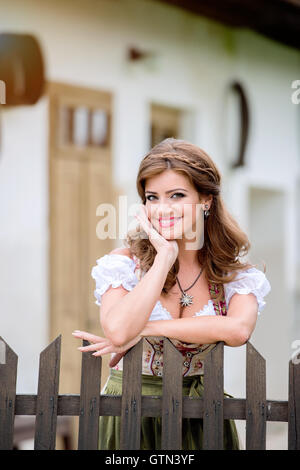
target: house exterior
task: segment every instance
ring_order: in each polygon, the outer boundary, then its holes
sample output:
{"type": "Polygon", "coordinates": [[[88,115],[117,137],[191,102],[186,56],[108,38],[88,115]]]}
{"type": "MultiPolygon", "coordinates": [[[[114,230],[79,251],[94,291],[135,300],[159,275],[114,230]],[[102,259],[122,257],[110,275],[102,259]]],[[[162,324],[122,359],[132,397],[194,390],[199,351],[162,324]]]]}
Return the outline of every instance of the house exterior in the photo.
{"type": "MultiPolygon", "coordinates": [[[[124,242],[121,238],[99,240],[95,234],[98,221],[97,206],[104,202],[112,203],[119,210],[120,196],[127,196],[128,205],[139,202],[135,186],[135,178],[140,160],[154,142],[170,134],[192,141],[210,154],[223,175],[223,197],[228,207],[248,234],[252,245],[251,258],[262,269],[261,259],[266,262],[266,275],[272,287],[251,342],[267,361],[267,398],[286,400],[288,392],[288,363],[294,351],[293,344],[300,339],[300,252],[298,243],[300,188],[300,144],[299,137],[300,105],[292,98],[294,81],[300,80],[300,52],[297,48],[266,37],[254,31],[230,26],[162,2],[142,0],[29,1],[9,0],[1,6],[0,32],[33,34],[40,44],[45,65],[46,90],[36,104],[12,107],[1,104],[0,181],[0,250],[1,256],[0,285],[0,334],[19,356],[18,393],[36,393],[39,354],[59,333],[63,335],[63,375],[61,379],[62,392],[79,393],[80,354],[70,332],[77,328],[101,334],[90,271],[98,258],[124,242]],[[246,97],[248,120],[242,164],[235,167],[241,133],[238,98],[233,85],[239,82],[246,97]],[[85,141],[82,132],[87,108],[103,131],[102,141],[85,141]],[[73,141],[68,140],[70,114],[74,113],[78,132],[73,130],[73,141]]],[[[225,348],[225,390],[237,397],[245,396],[245,348],[225,348]]],[[[272,422],[273,446],[286,447],[286,425],[272,422]]],[[[106,357],[103,378],[108,371],[106,357]]]]}

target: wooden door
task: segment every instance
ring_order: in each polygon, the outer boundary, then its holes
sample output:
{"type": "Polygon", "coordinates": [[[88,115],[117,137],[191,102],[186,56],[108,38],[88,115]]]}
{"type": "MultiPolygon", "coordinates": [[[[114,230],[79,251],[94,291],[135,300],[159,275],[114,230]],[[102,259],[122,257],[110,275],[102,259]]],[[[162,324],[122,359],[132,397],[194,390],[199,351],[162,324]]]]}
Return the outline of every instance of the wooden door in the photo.
{"type": "MultiPolygon", "coordinates": [[[[112,181],[112,153],[111,149],[112,97],[110,93],[66,84],[50,82],[47,87],[49,96],[49,170],[50,208],[49,212],[50,236],[49,267],[50,297],[50,332],[51,340],[62,333],[62,348],[60,386],[60,393],[80,393],[80,384],[81,354],[76,348],[82,344],[70,334],[75,329],[84,330],[102,335],[99,319],[99,308],[95,303],[94,291],[95,283],[91,276],[91,269],[96,264],[96,260],[115,247],[112,239],[100,240],[96,234],[97,217],[95,208],[102,203],[116,203],[116,197],[112,181]]],[[[107,377],[108,369],[105,365],[109,359],[106,355],[104,362],[102,377],[102,384],[107,377]]]]}

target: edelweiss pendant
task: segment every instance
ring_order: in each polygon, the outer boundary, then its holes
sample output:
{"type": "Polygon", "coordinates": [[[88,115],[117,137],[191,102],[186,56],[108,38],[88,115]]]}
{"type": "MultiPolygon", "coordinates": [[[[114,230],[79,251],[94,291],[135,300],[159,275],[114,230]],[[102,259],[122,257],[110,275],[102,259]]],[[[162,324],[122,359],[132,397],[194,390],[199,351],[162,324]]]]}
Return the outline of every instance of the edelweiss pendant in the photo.
{"type": "Polygon", "coordinates": [[[193,296],[186,294],[188,293],[183,293],[181,297],[180,302],[182,306],[188,306],[192,304],[193,303],[192,298],[193,300],[193,296]]]}

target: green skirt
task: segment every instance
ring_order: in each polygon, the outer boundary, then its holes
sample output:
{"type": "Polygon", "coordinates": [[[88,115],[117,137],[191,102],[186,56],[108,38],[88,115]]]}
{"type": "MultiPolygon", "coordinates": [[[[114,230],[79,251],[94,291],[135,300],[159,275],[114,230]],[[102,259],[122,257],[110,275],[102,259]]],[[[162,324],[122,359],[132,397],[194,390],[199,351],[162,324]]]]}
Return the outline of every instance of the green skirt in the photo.
{"type": "MultiPolygon", "coordinates": [[[[99,450],[120,450],[120,432],[121,416],[101,416],[99,424],[99,450]]],[[[197,418],[182,418],[182,449],[177,450],[201,450],[203,439],[203,419],[197,418]]],[[[142,417],[141,422],[141,450],[161,450],[161,417],[142,417]]],[[[198,397],[203,397],[203,375],[183,377],[183,396],[198,397]]],[[[142,395],[147,395],[158,396],[162,395],[162,377],[142,374],[142,395]]],[[[224,420],[224,449],[229,450],[239,450],[239,441],[236,427],[233,420],[224,420]]],[[[114,369],[110,369],[110,376],[102,393],[106,395],[122,395],[122,371],[118,371],[114,369]]],[[[233,397],[224,391],[224,397],[233,397]]]]}

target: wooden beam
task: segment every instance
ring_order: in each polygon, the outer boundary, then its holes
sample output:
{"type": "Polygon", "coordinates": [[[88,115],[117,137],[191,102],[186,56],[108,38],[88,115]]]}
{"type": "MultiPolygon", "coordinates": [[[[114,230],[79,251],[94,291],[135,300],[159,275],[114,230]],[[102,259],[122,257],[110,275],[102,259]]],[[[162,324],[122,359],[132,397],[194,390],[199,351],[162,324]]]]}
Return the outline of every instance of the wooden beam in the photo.
{"type": "Polygon", "coordinates": [[[207,17],[233,27],[248,28],[272,39],[295,48],[300,49],[300,0],[206,0],[156,0],[156,1],[184,9],[198,15],[207,17]]]}

